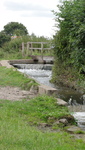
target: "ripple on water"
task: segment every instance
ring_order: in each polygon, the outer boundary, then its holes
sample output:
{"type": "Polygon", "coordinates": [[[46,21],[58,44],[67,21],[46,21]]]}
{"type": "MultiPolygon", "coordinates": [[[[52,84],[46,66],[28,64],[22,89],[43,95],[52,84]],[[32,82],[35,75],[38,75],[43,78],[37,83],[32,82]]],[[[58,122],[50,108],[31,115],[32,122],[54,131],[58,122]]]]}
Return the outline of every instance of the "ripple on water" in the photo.
{"type": "Polygon", "coordinates": [[[77,122],[78,126],[84,130],[85,132],[85,112],[74,112],[73,115],[77,122]]]}

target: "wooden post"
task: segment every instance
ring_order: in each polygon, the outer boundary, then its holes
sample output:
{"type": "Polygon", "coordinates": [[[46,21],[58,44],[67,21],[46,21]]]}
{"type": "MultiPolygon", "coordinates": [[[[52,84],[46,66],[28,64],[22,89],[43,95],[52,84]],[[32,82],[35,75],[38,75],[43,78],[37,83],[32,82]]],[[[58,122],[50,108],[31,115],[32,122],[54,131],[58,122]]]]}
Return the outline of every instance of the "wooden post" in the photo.
{"type": "Polygon", "coordinates": [[[32,43],[30,41],[29,44],[30,55],[32,55],[32,43]]]}
{"type": "Polygon", "coordinates": [[[27,47],[26,56],[30,55],[29,54],[29,42],[27,42],[27,47]]]}
{"type": "Polygon", "coordinates": [[[41,41],[41,57],[43,61],[43,43],[41,41]]]}
{"type": "Polygon", "coordinates": [[[24,42],[22,42],[22,57],[24,57],[24,42]]]}
{"type": "Polygon", "coordinates": [[[51,55],[53,51],[51,46],[51,42],[50,44],[50,55],[51,55]]]}
{"type": "Polygon", "coordinates": [[[31,42],[31,56],[33,51],[33,49],[32,51],[33,45],[31,42]]]}

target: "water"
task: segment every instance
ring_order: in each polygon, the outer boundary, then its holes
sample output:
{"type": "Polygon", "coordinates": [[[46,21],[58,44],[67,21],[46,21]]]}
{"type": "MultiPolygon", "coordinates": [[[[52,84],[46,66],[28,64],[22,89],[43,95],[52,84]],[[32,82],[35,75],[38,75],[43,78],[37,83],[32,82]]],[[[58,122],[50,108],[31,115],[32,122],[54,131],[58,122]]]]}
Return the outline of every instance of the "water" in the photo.
{"type": "Polygon", "coordinates": [[[54,65],[51,64],[13,64],[13,66],[18,68],[21,69],[31,69],[32,72],[32,69],[39,70],[52,70],[52,66],[54,65]]]}
{"type": "Polygon", "coordinates": [[[54,87],[54,84],[50,83],[49,80],[50,80],[52,75],[52,71],[51,70],[47,70],[35,69],[18,69],[19,71],[29,76],[30,76],[37,81],[39,81],[37,82],[48,86],[54,87]]]}
{"type": "MultiPolygon", "coordinates": [[[[44,70],[42,66],[43,65],[39,65],[35,67],[35,64],[33,68],[33,64],[29,66],[32,66],[32,69],[17,69],[21,72],[29,76],[30,76],[38,82],[42,84],[56,88],[57,88],[57,90],[56,97],[60,98],[68,102],[70,102],[68,101],[72,102],[72,105],[69,105],[69,109],[71,113],[77,121],[79,127],[83,129],[84,131],[85,129],[85,105],[83,105],[83,99],[84,101],[82,94],[75,90],[70,89],[65,87],[57,86],[56,86],[53,84],[49,82],[51,80],[52,72],[49,68],[49,70],[44,70]]],[[[46,67],[45,69],[47,69],[46,67]]]]}
{"type": "MultiPolygon", "coordinates": [[[[73,113],[74,118],[76,118],[77,123],[79,127],[85,131],[85,112],[77,112],[73,113]]],[[[84,108],[85,108],[85,107],[84,106],[84,108]]]]}
{"type": "Polygon", "coordinates": [[[82,104],[83,102],[83,98],[81,93],[75,90],[72,90],[72,89],[60,86],[55,86],[54,84],[50,83],[51,78],[52,76],[52,72],[51,70],[47,70],[41,69],[42,64],[41,66],[41,64],[37,66],[33,64],[31,64],[32,68],[37,68],[35,69],[18,69],[19,71],[31,77],[41,84],[43,84],[49,86],[50,86],[57,89],[57,94],[56,92],[57,97],[62,99],[68,102],[70,98],[74,101],[76,100],[78,104],[79,103],[82,104]],[[40,65],[40,69],[39,67],[40,65]]]}

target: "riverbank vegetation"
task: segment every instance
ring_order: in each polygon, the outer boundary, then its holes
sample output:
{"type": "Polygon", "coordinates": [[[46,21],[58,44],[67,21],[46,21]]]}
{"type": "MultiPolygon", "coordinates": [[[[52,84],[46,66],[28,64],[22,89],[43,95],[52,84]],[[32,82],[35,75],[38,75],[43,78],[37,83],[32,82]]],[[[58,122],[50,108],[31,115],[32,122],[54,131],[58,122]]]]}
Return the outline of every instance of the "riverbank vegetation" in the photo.
{"type": "Polygon", "coordinates": [[[56,24],[56,28],[58,29],[55,35],[54,36],[54,46],[55,46],[54,50],[55,58],[55,62],[53,72],[53,78],[54,82],[58,82],[58,81],[63,84],[65,84],[68,86],[70,86],[76,89],[78,87],[79,87],[85,91],[85,18],[85,1],[83,0],[73,0],[71,1],[65,0],[61,2],[59,6],[58,5],[59,10],[58,12],[56,11],[54,12],[56,24]]]}
{"type": "MultiPolygon", "coordinates": [[[[74,150],[83,150],[85,149],[85,145],[82,139],[75,139],[74,136],[66,132],[62,123],[58,125],[56,122],[60,119],[65,117],[68,118],[68,124],[70,125],[75,124],[75,120],[73,118],[70,114],[67,107],[65,106],[60,106],[57,104],[57,100],[53,97],[45,95],[42,96],[38,96],[30,100],[24,99],[21,101],[11,101],[3,99],[2,101],[0,98],[0,149],[3,150],[9,149],[9,150],[13,149],[14,150],[18,149],[19,150],[28,150],[26,149],[35,150],[33,149],[40,150],[57,150],[55,149],[64,150],[69,150],[67,149],[74,150]]],[[[27,86],[29,83],[29,79],[25,77],[24,76],[24,75],[16,71],[17,70],[8,69],[4,67],[0,67],[0,87],[6,86],[15,87],[15,86],[20,87],[28,90],[27,86]],[[22,86],[24,85],[25,87],[22,86]]]]}

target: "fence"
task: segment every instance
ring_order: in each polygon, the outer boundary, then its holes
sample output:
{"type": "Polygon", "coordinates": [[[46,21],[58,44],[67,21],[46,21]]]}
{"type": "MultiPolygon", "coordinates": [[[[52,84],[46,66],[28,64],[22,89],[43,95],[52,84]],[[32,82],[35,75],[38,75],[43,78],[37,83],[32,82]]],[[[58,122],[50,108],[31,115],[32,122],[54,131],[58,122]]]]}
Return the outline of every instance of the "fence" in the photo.
{"type": "Polygon", "coordinates": [[[42,57],[43,58],[44,53],[49,52],[51,54],[52,51],[50,50],[52,50],[51,45],[50,43],[46,42],[30,42],[24,43],[23,41],[22,46],[22,56],[24,57],[25,56],[29,56],[33,55],[34,51],[35,52],[41,53],[40,54],[42,57]]]}

